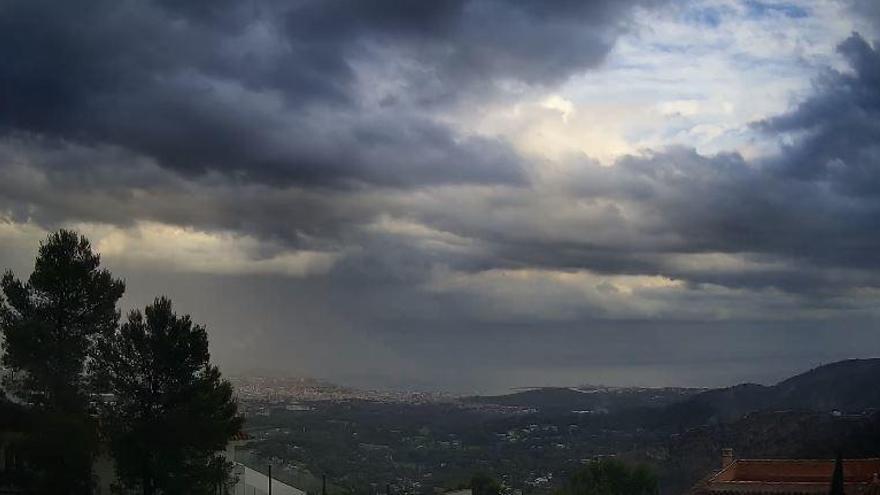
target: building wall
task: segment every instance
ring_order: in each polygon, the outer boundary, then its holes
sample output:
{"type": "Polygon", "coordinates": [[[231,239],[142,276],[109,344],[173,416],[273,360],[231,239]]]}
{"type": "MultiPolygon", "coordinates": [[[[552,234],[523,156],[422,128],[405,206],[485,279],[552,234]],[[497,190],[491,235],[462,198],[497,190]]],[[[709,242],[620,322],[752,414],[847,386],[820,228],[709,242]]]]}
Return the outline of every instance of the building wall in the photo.
{"type": "MultiPolygon", "coordinates": [[[[233,471],[234,475],[238,475],[238,482],[234,485],[230,495],[268,495],[268,477],[261,473],[245,466],[237,463],[233,471]]],[[[272,483],[272,495],[306,495],[306,492],[292,487],[273,478],[272,483]]]]}
{"type": "MultiPolygon", "coordinates": [[[[229,495],[268,495],[268,476],[235,461],[232,474],[238,480],[229,490],[229,495]]],[[[114,463],[112,458],[105,449],[95,460],[93,466],[93,471],[95,478],[95,495],[115,495],[111,489],[113,484],[117,482],[114,463]]],[[[307,495],[304,491],[297,489],[277,480],[272,479],[272,495],[307,495]]],[[[235,449],[245,442],[230,442],[223,454],[228,461],[234,462],[235,449]]]]}

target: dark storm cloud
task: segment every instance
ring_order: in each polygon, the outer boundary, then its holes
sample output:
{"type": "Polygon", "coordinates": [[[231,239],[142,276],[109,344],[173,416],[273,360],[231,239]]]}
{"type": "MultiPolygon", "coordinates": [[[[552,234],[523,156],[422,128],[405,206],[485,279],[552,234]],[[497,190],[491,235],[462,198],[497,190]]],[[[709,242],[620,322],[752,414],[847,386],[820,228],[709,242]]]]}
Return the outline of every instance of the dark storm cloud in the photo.
{"type": "Polygon", "coordinates": [[[620,28],[626,9],[619,3],[559,3],[439,2],[428,5],[336,1],[292,4],[132,3],[60,11],[38,2],[6,4],[3,50],[32,53],[0,71],[4,93],[13,104],[0,118],[8,132],[3,148],[4,182],[0,189],[8,216],[47,225],[87,220],[125,226],[141,220],[243,233],[290,247],[349,252],[331,273],[340,283],[362,288],[378,283],[394,292],[430,281],[435,266],[473,274],[494,269],[586,270],[607,275],[660,275],[690,283],[749,289],[774,288],[815,298],[811,304],[831,304],[840,290],[878,286],[880,213],[878,166],[880,65],[877,50],[856,34],[839,45],[852,71],[826,71],[816,82],[815,93],[791,111],[755,125],[769,136],[792,135],[778,157],[751,162],[734,153],[706,156],[685,148],[670,148],[621,159],[608,169],[586,161],[562,182],[524,181],[523,160],[501,140],[459,136],[446,126],[417,115],[411,108],[359,106],[352,60],[360,57],[379,63],[369,43],[390,47],[446,77],[470,81],[510,77],[530,82],[552,81],[596,62],[608,48],[577,36],[603,36],[620,28]],[[550,51],[568,61],[565,67],[541,66],[550,51]],[[535,42],[526,48],[504,37],[523,29],[515,36],[535,42]],[[301,75],[328,82],[314,91],[301,75]],[[257,24],[277,28],[254,36],[257,24]],[[574,25],[586,26],[582,35],[567,31],[574,25]],[[502,18],[511,30],[493,27],[502,18]],[[92,26],[83,35],[76,25],[92,26]]]}
{"type": "Polygon", "coordinates": [[[154,161],[119,148],[109,147],[94,148],[42,139],[22,138],[0,142],[0,209],[17,222],[31,221],[48,228],[55,228],[66,223],[89,221],[128,227],[138,221],[153,221],[208,230],[228,230],[281,241],[290,246],[300,245],[304,235],[317,239],[335,240],[341,238],[343,230],[352,224],[367,221],[374,212],[356,208],[347,195],[332,194],[320,188],[313,190],[241,183],[219,175],[192,180],[174,174],[156,165],[154,161]]]}
{"type": "MultiPolygon", "coordinates": [[[[802,238],[812,261],[834,263],[876,270],[879,266],[875,254],[880,246],[880,238],[877,234],[880,223],[880,108],[880,52],[856,33],[839,45],[838,50],[849,62],[852,72],[827,71],[817,82],[817,93],[789,113],[758,123],[765,132],[792,134],[793,143],[785,147],[778,162],[770,165],[772,179],[778,183],[790,184],[789,189],[802,194],[788,200],[801,206],[799,218],[807,227],[818,226],[822,228],[804,230],[813,236],[802,238]]],[[[795,253],[802,251],[791,245],[791,251],[795,253]]]]}
{"type": "MultiPolygon", "coordinates": [[[[880,88],[878,50],[856,34],[840,45],[850,70],[824,72],[811,95],[789,112],[755,124],[754,129],[785,144],[777,156],[752,160],[733,152],[708,155],[683,147],[649,150],[604,168],[588,158],[563,164],[564,174],[520,156],[504,140],[461,133],[432,112],[502,94],[508,82],[550,87],[601,62],[638,2],[544,2],[468,0],[444,2],[268,1],[43,2],[31,0],[0,3],[0,75],[0,237],[26,224],[47,228],[83,223],[132,228],[134,244],[142,221],[195,228],[199,233],[249,235],[244,255],[259,261],[301,249],[339,255],[328,271],[303,274],[232,271],[221,274],[163,266],[165,261],[106,256],[112,269],[131,280],[130,304],[142,304],[164,291],[214,329],[219,357],[242,368],[265,357],[326,376],[407,373],[436,385],[485,375],[504,385],[544,375],[550,382],[577,376],[579,362],[610,356],[605,365],[634,359],[647,369],[663,360],[689,362],[678,342],[698,340],[711,359],[732,359],[742,367],[757,354],[770,364],[794,341],[790,363],[860,352],[829,327],[849,325],[853,342],[876,343],[876,291],[880,283],[880,177],[878,163],[880,88]],[[675,286],[618,288],[612,283],[627,276],[669,277],[675,286]],[[469,363],[451,368],[445,360],[451,355],[469,363]]],[[[17,256],[27,268],[34,247],[29,244],[17,256]]],[[[697,362],[677,376],[691,375],[705,363],[697,362]]]]}
{"type": "Polygon", "coordinates": [[[429,67],[450,84],[467,84],[486,78],[506,77],[536,83],[557,81],[572,73],[599,63],[610,49],[616,37],[628,23],[627,15],[635,5],[659,4],[659,1],[581,1],[543,2],[530,0],[456,0],[424,3],[418,2],[333,0],[307,4],[289,11],[286,21],[289,38],[300,41],[309,40],[332,45],[340,43],[340,37],[361,38],[383,42],[402,43],[403,51],[429,67]]]}
{"type": "Polygon", "coordinates": [[[880,80],[880,53],[859,35],[855,34],[839,45],[838,51],[845,56],[854,72],[850,74],[829,70],[817,82],[818,94],[804,102],[791,112],[760,123],[761,128],[769,132],[802,134],[795,144],[785,150],[781,172],[797,179],[811,181],[825,181],[843,194],[874,196],[880,191],[880,169],[877,165],[880,158],[880,80]]]}
{"type": "MultiPolygon", "coordinates": [[[[399,86],[425,100],[455,98],[467,88],[505,78],[534,84],[557,80],[600,62],[627,21],[626,16],[636,2],[563,2],[550,7],[540,2],[474,0],[427,2],[298,1],[294,2],[125,2],[99,1],[80,4],[28,0],[5,2],[0,8],[0,85],[0,127],[7,133],[24,132],[82,142],[118,146],[152,158],[163,166],[194,177],[212,170],[230,174],[240,180],[280,184],[350,185],[354,183],[405,185],[432,183],[522,183],[522,164],[507,144],[496,140],[462,136],[415,111],[392,105],[376,109],[358,96],[375,81],[360,81],[355,66],[360,62],[388,68],[403,61],[410,69],[382,76],[402,79],[399,86]]],[[[388,94],[384,101],[413,100],[406,94],[388,94]]]]}
{"type": "Polygon", "coordinates": [[[859,17],[873,23],[880,28],[880,3],[873,0],[844,0],[844,3],[851,8],[854,13],[859,17]]]}

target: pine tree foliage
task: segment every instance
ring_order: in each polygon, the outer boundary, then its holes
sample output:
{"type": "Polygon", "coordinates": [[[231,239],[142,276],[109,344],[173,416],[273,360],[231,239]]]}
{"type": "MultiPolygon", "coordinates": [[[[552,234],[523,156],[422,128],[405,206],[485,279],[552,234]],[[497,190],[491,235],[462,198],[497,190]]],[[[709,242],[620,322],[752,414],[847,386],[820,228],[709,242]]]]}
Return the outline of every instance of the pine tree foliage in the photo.
{"type": "Polygon", "coordinates": [[[5,301],[0,301],[0,329],[3,335],[3,365],[22,378],[9,385],[23,398],[43,409],[71,412],[84,410],[88,402],[88,364],[93,360],[95,345],[99,336],[109,334],[118,325],[119,315],[116,305],[124,291],[124,283],[112,277],[109,271],[100,269],[100,257],[92,251],[89,240],[71,231],[61,230],[52,234],[40,245],[33,272],[26,283],[17,279],[12,272],[6,272],[0,281],[5,301]]]}
{"type": "Polygon", "coordinates": [[[0,280],[0,332],[2,336],[2,364],[7,374],[3,383],[21,414],[14,431],[22,438],[14,448],[26,463],[19,484],[27,493],[91,493],[94,482],[93,464],[99,451],[110,450],[122,488],[135,488],[146,494],[213,493],[228,478],[229,464],[219,454],[242,425],[231,386],[210,362],[206,328],[193,323],[190,317],[176,315],[169,300],[161,297],[143,311],[132,311],[122,326],[117,306],[126,285],[100,266],[100,256],[93,252],[88,240],[72,231],[60,230],[41,242],[32,275],[24,282],[7,271],[0,280]]]}
{"type": "Polygon", "coordinates": [[[4,384],[14,397],[25,404],[24,420],[20,426],[26,435],[17,448],[26,459],[28,468],[24,475],[25,483],[31,491],[38,493],[90,493],[92,485],[92,464],[98,445],[96,424],[89,407],[92,394],[90,364],[94,361],[96,345],[101,336],[110,334],[118,324],[119,316],[116,306],[124,291],[124,284],[100,267],[100,257],[92,251],[89,241],[74,232],[62,230],[52,234],[40,245],[33,272],[26,282],[17,279],[12,272],[6,272],[0,281],[0,331],[3,337],[3,366],[12,374],[5,377],[4,384]]]}
{"type": "Polygon", "coordinates": [[[600,459],[589,463],[574,474],[563,489],[557,492],[558,495],[656,495],[658,491],[658,478],[646,465],[638,465],[634,467],[616,459],[600,459]]]}
{"type": "Polygon", "coordinates": [[[145,493],[213,493],[219,483],[224,483],[228,470],[217,453],[242,426],[231,385],[222,379],[219,370],[210,363],[207,333],[204,327],[193,323],[190,317],[175,315],[170,299],[158,298],[142,312],[133,310],[119,329],[101,341],[99,348],[99,377],[116,398],[105,406],[102,416],[120,478],[128,487],[138,487],[145,493]]]}

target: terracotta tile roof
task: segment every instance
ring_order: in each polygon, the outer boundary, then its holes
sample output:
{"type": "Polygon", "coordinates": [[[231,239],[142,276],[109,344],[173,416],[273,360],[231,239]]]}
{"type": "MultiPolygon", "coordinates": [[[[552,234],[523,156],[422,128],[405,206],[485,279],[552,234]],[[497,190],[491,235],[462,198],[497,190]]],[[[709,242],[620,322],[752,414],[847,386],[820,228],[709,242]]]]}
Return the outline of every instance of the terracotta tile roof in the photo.
{"type": "MultiPolygon", "coordinates": [[[[724,495],[733,494],[827,494],[830,487],[835,460],[827,459],[816,460],[806,459],[739,459],[695,487],[693,492],[700,494],[724,495]]],[[[880,473],[880,459],[847,459],[843,461],[844,483],[844,492],[848,495],[880,495],[880,481],[876,481],[875,474],[880,473]]]]}

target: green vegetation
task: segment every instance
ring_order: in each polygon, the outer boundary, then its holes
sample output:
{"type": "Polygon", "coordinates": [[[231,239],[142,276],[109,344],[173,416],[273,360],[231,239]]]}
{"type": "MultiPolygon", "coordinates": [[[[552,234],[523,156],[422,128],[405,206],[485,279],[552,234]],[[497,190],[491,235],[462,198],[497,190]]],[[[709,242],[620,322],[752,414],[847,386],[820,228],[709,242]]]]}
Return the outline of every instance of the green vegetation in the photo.
{"type": "Polygon", "coordinates": [[[4,383],[10,391],[30,405],[27,424],[30,433],[18,447],[31,467],[28,483],[40,493],[90,493],[92,459],[98,446],[96,424],[88,409],[90,394],[93,390],[87,362],[93,360],[98,339],[114,330],[119,318],[116,305],[124,291],[124,284],[99,268],[100,260],[86,239],[68,231],[60,231],[51,235],[40,246],[33,273],[25,283],[18,279],[10,272],[6,272],[0,283],[4,297],[0,297],[0,329],[3,335],[3,366],[16,373],[4,383]]]}
{"type": "Polygon", "coordinates": [[[145,495],[156,493],[208,493],[225,480],[226,465],[216,453],[224,448],[229,438],[240,430],[242,421],[238,415],[230,383],[221,380],[219,370],[209,363],[208,340],[205,328],[194,324],[189,317],[174,314],[170,299],[160,298],[143,310],[130,312],[126,323],[100,342],[97,366],[99,380],[116,396],[113,402],[102,406],[101,413],[109,438],[118,476],[128,486],[140,487],[145,495]]]}
{"type": "Polygon", "coordinates": [[[556,495],[654,495],[658,493],[658,480],[656,475],[648,466],[641,464],[632,467],[621,461],[614,459],[603,459],[590,462],[572,476],[563,488],[558,491],[556,495]]]}
{"type": "Polygon", "coordinates": [[[685,493],[695,482],[719,466],[721,447],[732,447],[739,456],[766,458],[782,457],[829,458],[840,448],[847,457],[871,457],[880,455],[880,413],[859,407],[880,404],[875,399],[877,387],[856,390],[835,384],[851,382],[876,383],[880,380],[880,359],[847,361],[821,367],[766,389],[780,398],[771,400],[774,409],[760,411],[767,403],[766,394],[749,394],[753,386],[706,392],[679,390],[608,390],[588,394],[563,392],[559,389],[544,389],[503,396],[423,403],[380,402],[355,399],[308,401],[279,398],[253,398],[241,404],[255,414],[248,418],[248,428],[256,439],[251,451],[256,463],[290,466],[290,472],[324,474],[343,491],[372,495],[389,483],[393,492],[431,494],[438,490],[466,487],[474,472],[484,472],[498,479],[504,493],[547,494],[574,488],[567,482],[594,459],[612,455],[626,462],[651,466],[663,494],[685,493]],[[743,411],[737,416],[716,413],[728,407],[743,411]],[[607,412],[584,413],[584,406],[603,407],[607,412]],[[817,384],[828,384],[820,394],[810,391],[817,384]],[[830,413],[837,406],[848,412],[841,416],[830,413]],[[790,409],[776,410],[777,404],[793,404],[790,409]],[[805,403],[802,397],[808,393],[816,398],[805,403]],[[301,408],[285,409],[290,401],[301,408]]]}
{"type": "Polygon", "coordinates": [[[19,381],[10,383],[17,394],[42,409],[67,413],[86,411],[90,376],[85,368],[86,360],[94,358],[97,341],[114,330],[120,317],[116,305],[124,291],[124,283],[113,278],[109,271],[99,269],[100,257],[92,252],[88,241],[72,232],[63,230],[49,236],[40,246],[34,270],[26,283],[15,278],[12,272],[6,272],[0,283],[6,300],[0,308],[0,319],[4,340],[3,364],[10,369],[25,372],[19,381]]]}
{"type": "Polygon", "coordinates": [[[503,489],[496,479],[482,473],[478,473],[471,478],[470,487],[472,491],[472,495],[499,495],[503,489]]]}
{"type": "Polygon", "coordinates": [[[24,405],[3,408],[14,413],[15,424],[4,424],[4,429],[18,438],[13,448],[22,462],[15,481],[22,489],[37,493],[91,493],[93,481],[92,465],[103,442],[109,443],[120,479],[127,488],[139,488],[144,493],[211,493],[229,474],[217,453],[241,426],[231,387],[209,361],[206,329],[192,324],[189,317],[175,315],[167,298],[158,299],[142,313],[134,311],[120,328],[117,304],[124,292],[125,284],[100,267],[100,259],[86,238],[63,229],[50,235],[40,246],[32,274],[25,283],[7,271],[0,282],[0,332],[3,338],[2,364],[11,373],[4,379],[6,389],[24,405]]]}

